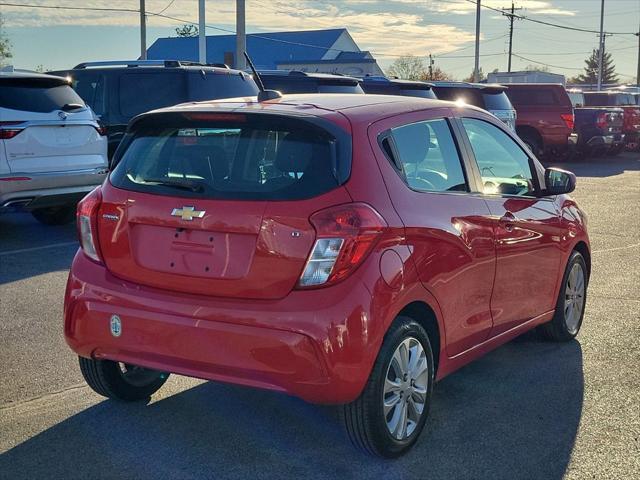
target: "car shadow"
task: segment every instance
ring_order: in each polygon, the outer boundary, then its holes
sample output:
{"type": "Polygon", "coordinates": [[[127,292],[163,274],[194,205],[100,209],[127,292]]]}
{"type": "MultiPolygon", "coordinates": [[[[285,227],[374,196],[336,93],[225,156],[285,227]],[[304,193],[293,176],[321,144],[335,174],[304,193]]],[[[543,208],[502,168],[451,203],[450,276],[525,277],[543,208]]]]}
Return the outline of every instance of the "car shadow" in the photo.
{"type": "Polygon", "coordinates": [[[0,215],[0,285],[38,275],[55,271],[68,270],[78,246],[75,223],[59,226],[49,226],[40,224],[28,213],[21,212],[0,215]]]}
{"type": "Polygon", "coordinates": [[[580,177],[608,177],[622,174],[628,171],[636,171],[640,170],[640,154],[636,153],[627,153],[619,156],[609,157],[590,158],[583,160],[569,161],[565,162],[555,161],[544,161],[545,167],[557,167],[571,171],[580,177]]]}
{"type": "Polygon", "coordinates": [[[357,451],[348,443],[332,408],[313,406],[297,399],[276,393],[213,383],[204,383],[181,393],[152,403],[125,404],[112,401],[104,401],[69,418],[13,448],[0,457],[0,471],[7,478],[197,478],[377,478],[390,475],[396,478],[462,479],[477,478],[506,479],[561,479],[567,468],[581,416],[583,397],[582,351],[579,343],[552,344],[539,341],[534,334],[526,334],[440,382],[436,387],[427,428],[412,451],[398,460],[388,461],[370,457],[357,451]]]}

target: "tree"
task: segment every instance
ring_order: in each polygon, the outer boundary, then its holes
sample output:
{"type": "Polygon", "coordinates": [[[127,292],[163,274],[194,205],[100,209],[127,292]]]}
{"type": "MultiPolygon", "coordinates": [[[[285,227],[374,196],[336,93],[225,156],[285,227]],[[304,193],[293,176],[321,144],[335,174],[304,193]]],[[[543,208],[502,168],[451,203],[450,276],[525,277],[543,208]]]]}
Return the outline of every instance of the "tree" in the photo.
{"type": "MultiPolygon", "coordinates": [[[[585,61],[585,73],[578,75],[574,80],[580,84],[593,84],[597,83],[598,73],[598,65],[599,51],[598,49],[594,49],[589,57],[585,61]]],[[[610,53],[604,51],[603,60],[602,83],[618,83],[618,76],[615,72],[615,67],[610,53]]]]}
{"type": "Polygon", "coordinates": [[[393,62],[387,70],[387,75],[397,77],[401,79],[416,80],[423,79],[428,76],[424,62],[421,58],[411,55],[406,55],[398,58],[393,62]]]}
{"type": "MultiPolygon", "coordinates": [[[[464,82],[473,82],[475,81],[474,76],[474,72],[473,69],[469,76],[463,79],[464,82]]],[[[486,76],[483,71],[482,67],[479,67],[479,79],[478,81],[486,80],[486,76]]]]}
{"type": "Polygon", "coordinates": [[[453,80],[452,76],[444,71],[439,67],[433,67],[430,75],[428,71],[427,71],[425,76],[419,79],[421,80],[434,81],[448,81],[453,80]]]}
{"type": "Polygon", "coordinates": [[[0,13],[0,65],[5,64],[7,59],[12,58],[11,44],[8,38],[4,32],[3,29],[4,22],[2,17],[0,13]]]}
{"type": "Polygon", "coordinates": [[[186,24],[179,27],[175,28],[176,34],[180,37],[194,37],[199,35],[198,27],[192,24],[186,24]]]}
{"type": "Polygon", "coordinates": [[[528,64],[524,69],[525,71],[532,72],[550,72],[550,68],[544,65],[540,65],[528,64]]]}

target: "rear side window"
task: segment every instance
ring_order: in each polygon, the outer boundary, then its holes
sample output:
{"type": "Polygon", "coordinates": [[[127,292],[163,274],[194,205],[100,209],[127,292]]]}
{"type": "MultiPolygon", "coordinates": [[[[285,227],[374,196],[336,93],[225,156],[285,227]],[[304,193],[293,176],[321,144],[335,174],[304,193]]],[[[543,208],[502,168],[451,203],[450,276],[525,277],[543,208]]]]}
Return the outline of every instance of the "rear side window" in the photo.
{"type": "Polygon", "coordinates": [[[483,93],[484,107],[487,110],[512,110],[513,108],[508,96],[503,92],[498,93],[483,93]]]}
{"type": "Polygon", "coordinates": [[[332,190],[339,185],[337,171],[351,160],[340,154],[339,141],[325,130],[303,121],[268,115],[226,115],[224,120],[163,121],[150,116],[133,136],[110,178],[114,185],[126,189],[163,195],[244,200],[286,200],[310,198],[332,190]]]}
{"type": "Polygon", "coordinates": [[[186,98],[185,76],[181,74],[163,73],[133,73],[122,75],[119,80],[119,100],[120,112],[127,117],[132,117],[144,112],[185,102],[186,98]]]}
{"type": "Polygon", "coordinates": [[[414,190],[430,192],[468,191],[466,182],[459,155],[447,121],[443,119],[438,119],[410,124],[392,129],[391,133],[396,147],[402,172],[409,187],[414,190]]]}
{"type": "Polygon", "coordinates": [[[37,79],[26,80],[20,79],[0,79],[0,107],[15,110],[31,112],[46,113],[62,109],[65,105],[72,104],[84,105],[85,102],[77,95],[71,87],[65,84],[61,85],[60,82],[48,82],[37,79]]]}
{"type": "Polygon", "coordinates": [[[86,102],[96,114],[101,115],[105,114],[105,80],[103,75],[80,75],[72,80],[72,85],[77,94],[86,102]]]}

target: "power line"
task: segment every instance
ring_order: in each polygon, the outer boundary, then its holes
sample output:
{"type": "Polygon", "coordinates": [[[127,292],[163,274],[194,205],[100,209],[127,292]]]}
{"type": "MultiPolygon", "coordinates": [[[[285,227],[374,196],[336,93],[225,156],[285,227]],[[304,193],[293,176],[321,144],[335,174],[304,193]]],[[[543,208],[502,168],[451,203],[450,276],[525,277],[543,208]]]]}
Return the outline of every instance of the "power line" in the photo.
{"type": "Polygon", "coordinates": [[[62,6],[40,5],[9,3],[2,2],[0,5],[4,6],[19,7],[24,7],[46,9],[72,10],[95,11],[99,11],[137,13],[141,11],[138,9],[113,8],[101,7],[84,7],[62,6]]]}
{"type": "MultiPolygon", "coordinates": [[[[554,23],[536,19],[523,15],[514,15],[516,18],[544,25],[563,29],[568,30],[584,32],[589,33],[595,33],[599,34],[600,32],[596,30],[592,30],[578,27],[573,27],[554,23]]],[[[636,35],[637,32],[607,32],[605,33],[616,35],[636,35]]],[[[503,14],[503,10],[484,4],[481,7],[503,14]]],[[[477,4],[477,0],[466,0],[468,3],[477,4]]]]}
{"type": "Polygon", "coordinates": [[[543,62],[537,61],[523,56],[515,53],[513,53],[513,56],[534,64],[537,64],[542,65],[548,67],[561,69],[579,71],[583,71],[583,68],[568,67],[548,64],[543,62]]]}

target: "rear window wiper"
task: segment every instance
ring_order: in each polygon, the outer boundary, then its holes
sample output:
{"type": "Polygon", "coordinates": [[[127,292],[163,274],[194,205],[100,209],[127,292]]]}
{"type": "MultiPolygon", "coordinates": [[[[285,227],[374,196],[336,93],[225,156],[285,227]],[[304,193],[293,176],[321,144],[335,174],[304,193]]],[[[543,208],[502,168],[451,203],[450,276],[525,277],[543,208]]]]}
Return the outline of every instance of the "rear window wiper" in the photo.
{"type": "Polygon", "coordinates": [[[179,189],[186,190],[194,192],[202,192],[204,189],[203,185],[193,181],[185,180],[177,180],[165,178],[139,178],[136,180],[131,179],[137,183],[154,184],[179,189]]]}
{"type": "Polygon", "coordinates": [[[75,103],[67,103],[60,108],[60,110],[67,112],[71,112],[77,110],[81,110],[86,109],[86,105],[75,103]]]}

